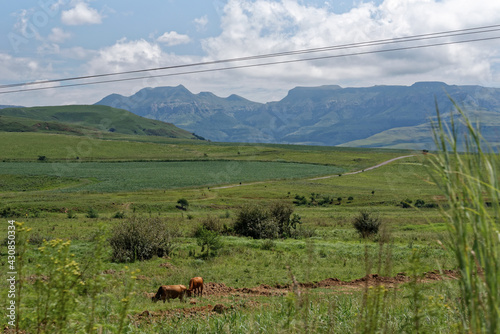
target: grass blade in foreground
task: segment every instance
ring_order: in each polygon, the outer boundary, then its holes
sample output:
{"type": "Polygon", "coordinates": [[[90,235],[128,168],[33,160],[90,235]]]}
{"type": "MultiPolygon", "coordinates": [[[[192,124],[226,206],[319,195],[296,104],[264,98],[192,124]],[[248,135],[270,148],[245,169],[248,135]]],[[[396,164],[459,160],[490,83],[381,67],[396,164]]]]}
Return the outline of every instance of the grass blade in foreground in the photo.
{"type": "Polygon", "coordinates": [[[462,332],[471,333],[500,333],[500,293],[499,289],[500,259],[500,207],[500,190],[498,183],[497,167],[495,163],[499,156],[492,151],[485,143],[478,129],[474,127],[463,111],[455,104],[466,130],[463,145],[465,152],[458,151],[461,143],[458,134],[458,128],[452,117],[450,129],[444,122],[438,113],[438,123],[434,125],[434,139],[439,150],[432,161],[436,175],[436,181],[446,197],[449,208],[442,210],[448,222],[450,235],[450,246],[455,254],[461,275],[460,279],[462,332]]]}

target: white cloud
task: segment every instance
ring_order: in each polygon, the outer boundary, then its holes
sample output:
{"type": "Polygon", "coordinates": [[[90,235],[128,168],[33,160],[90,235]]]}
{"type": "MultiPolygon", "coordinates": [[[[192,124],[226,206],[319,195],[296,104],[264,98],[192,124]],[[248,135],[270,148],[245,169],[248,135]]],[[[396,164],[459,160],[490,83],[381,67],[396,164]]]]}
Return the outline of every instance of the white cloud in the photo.
{"type": "Polygon", "coordinates": [[[174,31],[169,31],[171,32],[166,32],[156,40],[159,42],[165,44],[168,46],[172,46],[189,43],[191,40],[189,36],[187,35],[180,34],[174,31]]]}
{"type": "MultiPolygon", "coordinates": [[[[304,1],[290,0],[273,1],[269,0],[228,0],[221,21],[221,35],[203,40],[203,47],[210,59],[221,59],[345,44],[497,24],[500,17],[500,1],[434,0],[386,0],[378,6],[373,3],[360,3],[349,11],[342,14],[335,14],[329,6],[319,7],[308,5],[304,1]]],[[[438,80],[453,84],[478,83],[488,85],[486,81],[495,79],[490,64],[492,57],[498,57],[498,40],[484,43],[470,43],[396,52],[344,57],[238,70],[239,77],[268,79],[265,86],[279,86],[289,88],[296,85],[318,85],[328,83],[359,86],[378,84],[411,84],[416,81],[438,80]]],[[[372,47],[278,58],[282,60],[295,59],[299,57],[315,57],[378,50],[382,47],[372,47]]]]}
{"type": "Polygon", "coordinates": [[[205,15],[199,18],[194,19],[194,22],[198,31],[205,31],[208,23],[208,17],[209,16],[205,15]]]}
{"type": "Polygon", "coordinates": [[[61,20],[63,24],[70,25],[76,25],[99,24],[102,22],[102,15],[95,9],[89,7],[87,3],[83,2],[77,2],[75,7],[69,10],[61,12],[61,20]]]}
{"type": "Polygon", "coordinates": [[[165,66],[165,64],[180,63],[184,63],[181,57],[176,56],[162,52],[161,48],[158,44],[149,42],[143,39],[130,41],[124,39],[117,41],[114,45],[103,48],[97,52],[87,64],[86,66],[89,72],[93,74],[102,73],[106,73],[140,69],[144,69],[165,66]]]}
{"type": "Polygon", "coordinates": [[[0,53],[0,77],[2,78],[3,82],[10,83],[22,82],[38,80],[41,78],[47,77],[53,75],[53,70],[51,65],[40,60],[27,57],[14,57],[4,53],[0,53]]]}
{"type": "MultiPolygon", "coordinates": [[[[311,5],[322,1],[286,0],[228,0],[220,14],[220,34],[202,41],[205,57],[168,53],[162,50],[163,45],[174,45],[192,42],[189,36],[170,31],[157,38],[131,40],[123,39],[110,46],[93,51],[79,47],[71,49],[58,48],[55,43],[57,32],[51,32],[52,44],[44,45],[44,53],[57,52],[58,58],[52,65],[65,68],[56,75],[49,66],[50,57],[5,59],[0,53],[0,77],[9,82],[34,80],[39,78],[97,74],[193,63],[203,61],[345,44],[497,24],[500,18],[500,1],[440,0],[389,0],[364,3],[360,0],[354,8],[337,15],[329,5],[311,5]]],[[[109,93],[132,94],[144,87],[183,84],[193,92],[211,91],[222,97],[234,93],[256,101],[265,102],[283,98],[288,90],[296,86],[316,86],[324,84],[338,84],[345,87],[399,84],[410,85],[417,81],[443,81],[449,84],[479,84],[486,87],[500,85],[500,41],[489,41],[366,55],[352,56],[244,69],[155,78],[151,76],[168,72],[154,71],[148,79],[49,91],[31,94],[13,104],[28,104],[28,99],[34,104],[70,103],[93,103],[109,93]]],[[[33,34],[28,28],[30,12],[18,13],[17,31],[33,34]]],[[[67,20],[72,12],[76,18],[78,5],[102,18],[99,13],[80,0],[71,3],[73,9],[63,13],[67,20]]],[[[335,53],[316,53],[277,59],[284,60],[300,57],[322,56],[335,53]]],[[[204,17],[200,17],[192,22],[199,27],[209,24],[204,17]]],[[[373,48],[342,50],[337,52],[349,53],[379,49],[373,48]]],[[[66,38],[65,31],[60,30],[59,40],[66,38]]],[[[4,95],[14,100],[17,95],[4,95]]],[[[245,64],[238,62],[227,66],[245,64]]],[[[92,20],[80,20],[81,24],[92,20]]],[[[29,38],[41,38],[37,35],[29,38]]]]}
{"type": "Polygon", "coordinates": [[[53,42],[54,43],[61,43],[65,41],[71,37],[71,33],[67,32],[66,33],[63,29],[56,27],[54,28],[52,28],[51,33],[48,37],[49,41],[53,42]]]}

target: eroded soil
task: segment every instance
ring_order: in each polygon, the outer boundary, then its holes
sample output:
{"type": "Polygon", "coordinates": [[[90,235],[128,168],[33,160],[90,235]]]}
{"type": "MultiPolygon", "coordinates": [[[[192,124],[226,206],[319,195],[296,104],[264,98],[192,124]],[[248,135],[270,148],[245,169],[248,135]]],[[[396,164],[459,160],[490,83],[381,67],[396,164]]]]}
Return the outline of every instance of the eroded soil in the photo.
{"type": "MultiPolygon", "coordinates": [[[[249,298],[253,296],[283,296],[294,290],[295,294],[308,289],[325,288],[336,288],[339,293],[345,292],[347,290],[359,290],[371,286],[377,286],[382,285],[389,288],[395,288],[400,284],[407,283],[416,279],[404,273],[399,273],[394,277],[386,277],[373,274],[351,281],[342,281],[336,278],[328,278],[318,282],[310,282],[302,283],[300,282],[273,286],[262,284],[256,287],[248,288],[234,288],[221,283],[209,282],[204,284],[203,295],[203,299],[213,300],[215,305],[210,304],[202,306],[197,306],[196,298],[191,299],[184,308],[167,310],[153,311],[146,310],[131,317],[136,321],[153,321],[157,318],[172,317],[181,315],[185,317],[205,316],[209,314],[220,314],[229,309],[234,309],[242,306],[249,307],[260,306],[258,301],[248,299],[238,305],[233,305],[227,306],[221,303],[224,297],[249,298]]],[[[443,280],[446,279],[457,279],[459,274],[455,271],[447,270],[441,274],[437,271],[427,272],[418,277],[418,282],[423,283],[443,280]]],[[[145,297],[150,296],[150,293],[144,293],[145,297]]],[[[226,300],[230,305],[230,299],[226,300]]]]}

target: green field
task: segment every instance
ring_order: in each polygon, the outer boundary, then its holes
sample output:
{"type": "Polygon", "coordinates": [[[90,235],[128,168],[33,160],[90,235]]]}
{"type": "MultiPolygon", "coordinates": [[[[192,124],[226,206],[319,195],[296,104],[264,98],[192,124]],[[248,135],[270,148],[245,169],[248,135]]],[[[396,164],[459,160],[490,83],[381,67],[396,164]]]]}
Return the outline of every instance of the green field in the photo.
{"type": "MultiPolygon", "coordinates": [[[[0,173],[11,175],[36,177],[43,178],[49,175],[57,181],[61,178],[68,180],[79,180],[80,184],[76,186],[68,186],[61,182],[63,187],[62,191],[120,192],[135,191],[149,189],[168,189],[185,187],[206,186],[245,182],[251,182],[276,179],[290,179],[343,173],[344,169],[339,167],[294,163],[261,162],[251,161],[186,161],[184,162],[159,162],[83,163],[0,163],[0,173]]],[[[0,185],[0,191],[16,191],[10,184],[6,183],[5,188],[0,185]]]]}
{"type": "MultiPolygon", "coordinates": [[[[433,157],[417,153],[379,168],[351,175],[345,173],[364,169],[393,158],[412,154],[407,151],[283,145],[216,143],[155,137],[121,135],[104,138],[34,133],[0,133],[3,144],[0,154],[0,218],[6,235],[8,220],[22,221],[31,229],[29,245],[20,244],[18,250],[26,249],[22,271],[21,324],[31,331],[49,332],[212,333],[236,333],[385,332],[414,332],[417,322],[421,332],[457,333],[460,321],[458,284],[456,280],[432,278],[426,273],[457,269],[457,261],[448,246],[449,236],[442,210],[446,210],[444,195],[433,182],[429,161],[433,157]],[[113,263],[110,241],[114,229],[135,220],[160,220],[170,237],[170,254],[132,263],[113,263]],[[277,203],[289,204],[302,219],[293,237],[268,240],[239,236],[233,229],[240,210],[247,205],[265,207],[277,203]],[[193,276],[203,276],[207,287],[207,295],[189,299],[196,304],[174,302],[153,304],[144,294],[157,291],[159,285],[188,283],[193,276]],[[380,218],[383,228],[377,235],[363,240],[353,227],[353,220],[364,209],[380,218]],[[220,248],[211,254],[200,242],[199,229],[210,219],[217,223],[220,248]],[[385,278],[371,287],[363,279],[374,274],[385,278]],[[300,294],[292,288],[292,276],[302,284],[300,294]],[[190,202],[186,211],[178,209],[179,198],[190,202]],[[402,206],[403,201],[422,204],[419,208],[402,206]],[[52,320],[39,321],[44,309],[52,320]],[[63,300],[68,306],[63,309],[56,308],[63,300]],[[319,285],[329,278],[334,285],[319,285]],[[297,197],[305,198],[306,204],[297,203],[297,197]],[[321,174],[333,177],[312,180],[321,174]],[[53,302],[43,304],[48,295],[53,302]],[[218,304],[223,311],[213,311],[218,304]]],[[[1,254],[1,307],[7,307],[7,237],[2,237],[1,254]]]]}

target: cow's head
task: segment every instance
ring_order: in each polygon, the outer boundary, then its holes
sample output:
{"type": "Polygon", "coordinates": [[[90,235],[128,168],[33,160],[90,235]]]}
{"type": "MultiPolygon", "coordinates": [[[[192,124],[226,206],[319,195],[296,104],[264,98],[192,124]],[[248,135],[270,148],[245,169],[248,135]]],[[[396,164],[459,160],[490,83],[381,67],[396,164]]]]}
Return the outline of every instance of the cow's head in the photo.
{"type": "Polygon", "coordinates": [[[151,297],[152,302],[156,303],[160,298],[159,294],[157,293],[155,296],[151,297]]]}

